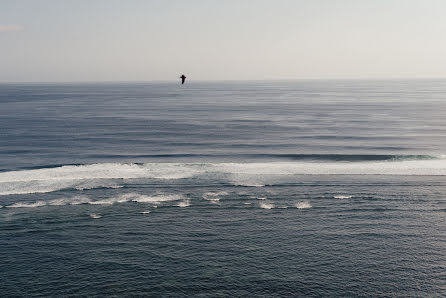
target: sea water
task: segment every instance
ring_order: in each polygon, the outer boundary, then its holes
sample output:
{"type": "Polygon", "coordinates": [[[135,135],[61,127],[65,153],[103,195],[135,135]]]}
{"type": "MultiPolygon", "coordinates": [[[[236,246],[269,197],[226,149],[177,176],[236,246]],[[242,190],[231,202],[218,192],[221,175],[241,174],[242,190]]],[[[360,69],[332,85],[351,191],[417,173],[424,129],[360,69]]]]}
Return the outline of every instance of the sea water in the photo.
{"type": "Polygon", "coordinates": [[[184,85],[169,83],[0,84],[0,293],[2,297],[41,297],[200,296],[204,297],[371,296],[445,296],[446,290],[446,80],[388,80],[384,81],[328,81],[188,82],[184,85]]]}

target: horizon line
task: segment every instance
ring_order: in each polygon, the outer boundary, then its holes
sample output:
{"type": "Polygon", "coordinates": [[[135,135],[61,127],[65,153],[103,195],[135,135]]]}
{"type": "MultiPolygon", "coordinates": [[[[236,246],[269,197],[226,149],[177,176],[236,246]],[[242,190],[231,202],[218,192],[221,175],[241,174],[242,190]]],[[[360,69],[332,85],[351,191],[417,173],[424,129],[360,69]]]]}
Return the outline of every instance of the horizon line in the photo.
{"type": "MultiPolygon", "coordinates": [[[[306,81],[401,81],[446,80],[446,77],[418,77],[420,78],[412,77],[395,77],[393,78],[387,77],[381,78],[282,78],[260,79],[211,79],[205,80],[201,79],[195,80],[189,79],[187,84],[211,82],[275,82],[306,81]]],[[[172,83],[178,80],[170,80],[93,80],[83,81],[84,80],[63,81],[0,81],[0,84],[72,84],[105,83],[103,84],[112,83],[172,83]]]]}

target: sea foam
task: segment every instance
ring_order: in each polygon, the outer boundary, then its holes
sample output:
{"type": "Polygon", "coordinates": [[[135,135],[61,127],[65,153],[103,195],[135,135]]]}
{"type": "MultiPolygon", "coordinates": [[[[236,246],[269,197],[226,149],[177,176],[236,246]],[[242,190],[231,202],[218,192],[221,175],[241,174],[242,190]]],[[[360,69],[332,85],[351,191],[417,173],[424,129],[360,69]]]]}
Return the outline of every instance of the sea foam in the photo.
{"type": "Polygon", "coordinates": [[[407,160],[385,161],[339,162],[275,162],[253,163],[207,163],[203,164],[171,163],[125,164],[117,163],[109,163],[73,166],[65,166],[54,168],[4,172],[0,173],[0,195],[39,193],[52,192],[70,188],[81,190],[104,187],[109,188],[119,188],[126,182],[122,179],[152,179],[173,180],[189,178],[195,178],[212,179],[223,182],[228,182],[234,185],[260,187],[281,182],[281,177],[297,175],[446,175],[446,159],[434,159],[432,160],[407,160]]]}
{"type": "Polygon", "coordinates": [[[143,195],[136,193],[128,193],[113,197],[111,197],[106,199],[93,201],[89,201],[88,203],[94,205],[111,205],[117,203],[133,202],[144,203],[159,204],[162,202],[175,201],[179,200],[183,200],[186,198],[181,195],[166,195],[160,194],[148,196],[149,195],[143,195]]]}
{"type": "Polygon", "coordinates": [[[182,195],[168,194],[158,194],[151,196],[143,195],[136,193],[128,193],[116,196],[115,196],[100,200],[92,200],[85,196],[78,196],[48,200],[41,200],[33,202],[18,202],[11,205],[4,206],[10,208],[34,208],[46,206],[55,206],[78,205],[82,204],[99,205],[110,205],[118,203],[124,203],[131,202],[144,203],[159,204],[163,202],[176,201],[184,200],[182,202],[190,200],[182,195]]]}
{"type": "Polygon", "coordinates": [[[178,207],[189,207],[190,205],[190,199],[185,199],[187,200],[184,200],[177,204],[178,207]]]}
{"type": "Polygon", "coordinates": [[[274,204],[270,203],[262,202],[259,204],[260,208],[265,209],[272,209],[274,208],[274,204]]]}
{"type": "Polygon", "coordinates": [[[219,192],[208,192],[204,194],[203,193],[203,198],[206,200],[210,201],[211,203],[218,204],[220,200],[220,196],[223,196],[228,194],[229,193],[225,191],[221,191],[219,192]]]}
{"type": "Polygon", "coordinates": [[[108,188],[118,188],[123,186],[117,184],[116,180],[145,178],[152,179],[180,179],[190,177],[195,175],[197,171],[194,167],[185,168],[176,164],[146,164],[142,165],[136,164],[104,163],[102,164],[97,164],[74,166],[65,166],[54,168],[47,168],[31,170],[13,171],[0,173],[0,195],[40,193],[52,192],[64,189],[71,188],[81,190],[105,187],[108,188]]]}
{"type": "Polygon", "coordinates": [[[303,202],[299,202],[295,204],[296,208],[299,209],[304,209],[311,208],[312,206],[309,201],[301,201],[303,202]]]}
{"type": "Polygon", "coordinates": [[[29,203],[23,202],[19,202],[5,207],[12,208],[32,208],[41,207],[47,205],[44,201],[36,201],[38,202],[29,203]]]}
{"type": "Polygon", "coordinates": [[[352,198],[352,196],[346,195],[335,195],[334,198],[339,199],[348,199],[352,198]]]}

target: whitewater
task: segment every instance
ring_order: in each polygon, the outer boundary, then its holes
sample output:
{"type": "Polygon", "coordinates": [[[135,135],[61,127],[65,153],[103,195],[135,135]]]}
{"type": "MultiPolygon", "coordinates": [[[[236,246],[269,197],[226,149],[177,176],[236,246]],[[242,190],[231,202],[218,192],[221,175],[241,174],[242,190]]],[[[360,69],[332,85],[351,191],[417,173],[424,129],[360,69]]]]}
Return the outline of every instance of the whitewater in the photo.
{"type": "MultiPolygon", "coordinates": [[[[200,178],[207,179],[211,177],[217,181],[231,183],[236,185],[255,186],[261,186],[260,182],[270,185],[280,183],[280,176],[317,175],[387,175],[442,176],[446,175],[446,159],[432,159],[430,160],[418,160],[371,162],[351,162],[347,163],[333,162],[280,162],[258,163],[204,163],[200,164],[186,163],[162,163],[130,164],[110,163],[61,167],[5,172],[0,172],[0,195],[39,193],[51,192],[69,188],[74,188],[78,190],[91,189],[101,187],[119,188],[126,184],[122,180],[135,179],[159,179],[168,180],[200,178]]],[[[284,180],[289,181],[288,177],[284,180]]],[[[296,181],[300,180],[297,176],[296,181]]]]}

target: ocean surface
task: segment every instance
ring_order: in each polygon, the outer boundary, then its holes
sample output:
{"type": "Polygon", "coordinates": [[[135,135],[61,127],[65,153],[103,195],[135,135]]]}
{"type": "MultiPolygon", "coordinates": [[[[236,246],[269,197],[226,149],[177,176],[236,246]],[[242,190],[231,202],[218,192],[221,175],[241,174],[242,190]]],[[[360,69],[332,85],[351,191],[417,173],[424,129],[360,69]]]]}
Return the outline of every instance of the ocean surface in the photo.
{"type": "Polygon", "coordinates": [[[398,297],[446,295],[446,80],[377,80],[373,81],[290,81],[228,82],[144,83],[0,84],[0,297],[259,297],[386,296],[398,297]]]}

